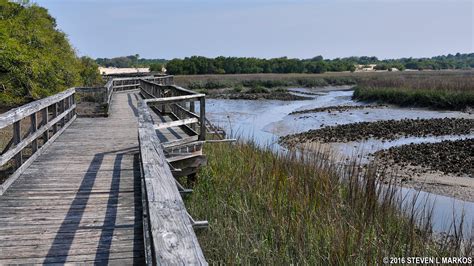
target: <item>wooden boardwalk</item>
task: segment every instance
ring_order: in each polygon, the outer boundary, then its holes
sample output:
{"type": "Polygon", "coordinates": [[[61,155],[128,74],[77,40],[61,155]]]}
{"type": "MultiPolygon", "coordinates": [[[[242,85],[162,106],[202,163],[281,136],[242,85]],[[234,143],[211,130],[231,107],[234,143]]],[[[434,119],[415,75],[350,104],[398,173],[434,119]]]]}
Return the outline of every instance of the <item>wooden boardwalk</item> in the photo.
{"type": "Polygon", "coordinates": [[[105,263],[145,264],[144,254],[142,204],[137,127],[137,105],[138,95],[137,91],[114,93],[110,109],[110,116],[106,118],[78,118],[28,167],[0,198],[0,264],[17,263],[105,263]]]}
{"type": "Polygon", "coordinates": [[[84,263],[89,264],[208,265],[194,232],[195,228],[207,228],[207,221],[195,221],[187,211],[181,195],[193,191],[180,184],[177,178],[185,176],[194,183],[198,169],[207,161],[202,149],[206,140],[205,95],[190,91],[172,84],[173,76],[139,77],[109,79],[103,88],[72,88],[52,96],[20,106],[0,115],[0,130],[13,133],[11,138],[0,153],[0,168],[13,170],[0,186],[0,264],[47,264],[84,263]],[[106,106],[106,118],[77,118],[77,100],[81,100],[83,96],[102,99],[97,102],[106,106]],[[199,114],[194,111],[197,104],[199,108],[199,114]],[[26,122],[30,128],[22,127],[26,122]]]}

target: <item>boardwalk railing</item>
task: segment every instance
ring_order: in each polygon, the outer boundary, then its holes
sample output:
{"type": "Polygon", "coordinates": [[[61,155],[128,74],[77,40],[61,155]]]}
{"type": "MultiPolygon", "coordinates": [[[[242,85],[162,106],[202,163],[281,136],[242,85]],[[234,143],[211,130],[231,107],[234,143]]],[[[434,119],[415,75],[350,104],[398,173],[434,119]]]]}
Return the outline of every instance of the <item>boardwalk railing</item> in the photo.
{"type": "Polygon", "coordinates": [[[140,85],[140,80],[145,80],[153,82],[158,84],[165,85],[171,85],[173,82],[173,76],[169,75],[167,76],[149,76],[141,77],[119,78],[115,78],[111,81],[113,81],[113,85],[114,91],[129,90],[134,89],[138,89],[140,85]]]}
{"type": "MultiPolygon", "coordinates": [[[[167,76],[149,76],[139,77],[119,78],[115,78],[111,79],[106,83],[105,88],[108,96],[107,99],[107,106],[110,106],[111,101],[113,92],[138,89],[140,85],[140,80],[147,80],[159,83],[160,84],[173,84],[173,76],[167,76]]],[[[107,113],[108,115],[108,110],[107,113]]]]}
{"type": "Polygon", "coordinates": [[[75,87],[49,97],[18,107],[0,115],[0,130],[4,131],[11,131],[11,138],[1,152],[0,157],[0,167],[3,169],[7,168],[11,170],[8,178],[0,187],[0,195],[2,195],[5,191],[20,175],[41,153],[44,149],[60,135],[76,118],[75,87]]]}
{"type": "MultiPolygon", "coordinates": [[[[105,113],[101,113],[100,115],[108,116],[110,113],[109,107],[111,104],[113,92],[122,91],[138,89],[140,84],[141,79],[155,82],[159,84],[173,84],[173,76],[168,75],[166,76],[147,76],[139,77],[117,78],[112,78],[108,80],[104,86],[100,87],[76,87],[76,91],[80,99],[85,96],[88,98],[93,99],[93,102],[98,102],[104,105],[105,113]]],[[[80,117],[82,114],[79,114],[80,117]]]]}
{"type": "Polygon", "coordinates": [[[179,126],[185,126],[194,135],[198,135],[200,141],[204,141],[206,137],[205,98],[205,94],[202,94],[173,85],[160,84],[156,82],[144,80],[140,80],[140,87],[142,96],[146,99],[145,102],[163,114],[167,114],[172,116],[174,121],[159,124],[154,126],[157,129],[179,126]],[[196,102],[199,102],[199,113],[196,113],[196,102]]]}
{"type": "Polygon", "coordinates": [[[151,264],[176,265],[205,265],[207,264],[195,234],[193,228],[199,226],[199,222],[194,222],[187,212],[171,170],[164,153],[162,145],[155,131],[156,126],[153,122],[146,100],[141,100],[138,107],[139,117],[139,141],[143,181],[143,197],[146,197],[144,211],[148,215],[144,218],[145,224],[144,229],[146,250],[151,250],[151,264]]]}

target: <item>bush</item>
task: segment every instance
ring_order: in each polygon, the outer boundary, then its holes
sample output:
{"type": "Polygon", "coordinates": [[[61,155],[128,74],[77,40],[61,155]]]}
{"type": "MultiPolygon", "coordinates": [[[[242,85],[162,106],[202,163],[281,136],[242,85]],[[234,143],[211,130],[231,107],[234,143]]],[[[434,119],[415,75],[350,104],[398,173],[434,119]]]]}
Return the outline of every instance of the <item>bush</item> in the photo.
{"type": "Polygon", "coordinates": [[[245,93],[252,93],[250,94],[259,93],[267,93],[269,92],[268,89],[265,88],[261,86],[257,86],[253,88],[252,88],[245,93]]]}
{"type": "Polygon", "coordinates": [[[240,84],[239,84],[235,86],[234,87],[233,91],[236,93],[240,93],[243,89],[243,86],[240,84]]]}

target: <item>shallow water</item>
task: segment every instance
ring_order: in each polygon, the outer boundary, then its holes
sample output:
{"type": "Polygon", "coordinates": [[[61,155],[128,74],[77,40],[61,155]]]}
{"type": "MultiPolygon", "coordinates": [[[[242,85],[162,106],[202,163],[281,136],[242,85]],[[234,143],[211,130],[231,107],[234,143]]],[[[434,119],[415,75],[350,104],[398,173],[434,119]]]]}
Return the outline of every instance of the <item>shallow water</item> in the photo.
{"type": "MultiPolygon", "coordinates": [[[[251,139],[262,145],[269,145],[278,150],[286,150],[278,144],[278,138],[285,135],[302,132],[327,126],[361,122],[370,122],[382,120],[412,118],[469,118],[474,119],[474,115],[460,112],[444,111],[437,111],[415,108],[400,108],[391,106],[384,108],[371,108],[345,111],[310,113],[293,115],[289,115],[292,111],[339,105],[367,105],[351,99],[353,91],[343,90],[323,92],[304,88],[296,88],[291,91],[311,93],[315,95],[301,94],[307,97],[313,97],[313,100],[295,101],[260,100],[256,101],[244,100],[208,99],[206,103],[206,113],[209,120],[215,124],[225,129],[228,134],[241,137],[245,139],[251,139]]],[[[443,233],[452,221],[453,213],[458,220],[463,211],[465,216],[464,228],[470,232],[473,228],[474,212],[474,203],[460,200],[449,197],[422,192],[408,188],[401,188],[399,196],[406,198],[406,202],[411,202],[411,198],[417,197],[417,205],[427,202],[434,207],[434,230],[443,233]]],[[[346,156],[360,156],[363,162],[367,160],[367,155],[378,150],[405,144],[427,142],[438,142],[449,139],[473,138],[474,134],[463,136],[416,137],[401,138],[391,141],[383,141],[372,139],[360,142],[336,143],[331,145],[336,152],[346,156]]]]}

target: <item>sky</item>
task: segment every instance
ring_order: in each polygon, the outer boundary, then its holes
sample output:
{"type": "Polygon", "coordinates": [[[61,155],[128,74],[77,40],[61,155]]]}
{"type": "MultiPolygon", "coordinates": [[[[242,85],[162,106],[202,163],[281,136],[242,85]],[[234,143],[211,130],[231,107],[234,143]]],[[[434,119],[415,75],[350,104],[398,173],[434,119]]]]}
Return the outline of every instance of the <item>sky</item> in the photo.
{"type": "Polygon", "coordinates": [[[31,0],[39,5],[47,8],[56,19],[59,28],[66,33],[79,54],[94,57],[112,57],[138,54],[143,58],[181,58],[194,55],[212,57],[221,56],[235,56],[269,58],[286,56],[290,58],[311,58],[318,55],[328,58],[355,56],[376,56],[380,58],[429,57],[437,55],[474,52],[474,0],[420,0],[416,1],[406,0],[277,0],[140,0],[31,0]]]}

